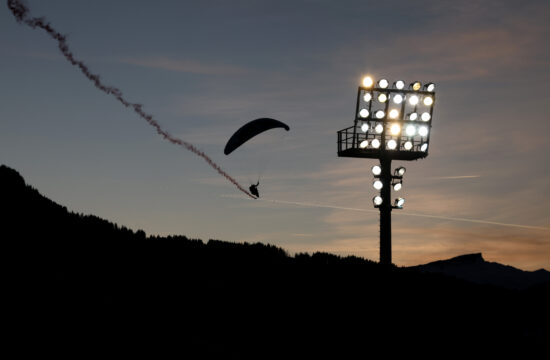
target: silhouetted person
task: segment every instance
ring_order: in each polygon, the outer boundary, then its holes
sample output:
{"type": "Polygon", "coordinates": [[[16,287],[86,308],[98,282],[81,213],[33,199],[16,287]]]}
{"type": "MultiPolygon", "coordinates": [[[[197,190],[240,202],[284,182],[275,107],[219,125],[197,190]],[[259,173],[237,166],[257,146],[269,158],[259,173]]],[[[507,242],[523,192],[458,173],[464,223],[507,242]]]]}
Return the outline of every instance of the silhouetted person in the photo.
{"type": "Polygon", "coordinates": [[[256,185],[253,184],[249,187],[250,193],[257,197],[259,197],[259,193],[257,188],[259,184],[259,180],[256,185]]]}

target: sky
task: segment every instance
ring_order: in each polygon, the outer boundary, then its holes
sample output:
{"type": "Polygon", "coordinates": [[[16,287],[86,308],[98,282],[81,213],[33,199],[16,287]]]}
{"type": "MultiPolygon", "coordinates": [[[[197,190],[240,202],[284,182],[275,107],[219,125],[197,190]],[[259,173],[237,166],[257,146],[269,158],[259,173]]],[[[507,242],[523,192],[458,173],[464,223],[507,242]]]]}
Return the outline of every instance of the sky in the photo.
{"type": "Polygon", "coordinates": [[[405,209],[392,211],[392,237],[393,263],[408,266],[480,251],[486,259],[527,270],[550,269],[550,172],[548,165],[550,124],[546,92],[550,77],[550,3],[546,1],[324,1],[139,1],[29,0],[32,16],[45,17],[60,32],[67,35],[72,52],[107,84],[120,88],[129,101],[141,103],[167,131],[201,149],[246,187],[260,177],[261,200],[250,199],[193,153],[165,141],[150,125],[108,95],[101,92],[61,56],[56,43],[41,30],[18,24],[4,3],[0,8],[0,163],[12,167],[44,195],[78,213],[93,214],[150,235],[180,234],[191,238],[270,243],[284,248],[290,253],[324,251],[342,255],[353,255],[379,261],[379,214],[372,204],[372,168],[376,159],[337,158],[337,131],[353,125],[357,88],[367,73],[377,79],[434,82],[437,90],[428,158],[417,161],[392,163],[407,168],[400,196],[406,199],[405,209]],[[291,126],[288,133],[276,130],[263,134],[227,157],[222,152],[228,137],[244,123],[260,117],[273,117],[291,126]]]}

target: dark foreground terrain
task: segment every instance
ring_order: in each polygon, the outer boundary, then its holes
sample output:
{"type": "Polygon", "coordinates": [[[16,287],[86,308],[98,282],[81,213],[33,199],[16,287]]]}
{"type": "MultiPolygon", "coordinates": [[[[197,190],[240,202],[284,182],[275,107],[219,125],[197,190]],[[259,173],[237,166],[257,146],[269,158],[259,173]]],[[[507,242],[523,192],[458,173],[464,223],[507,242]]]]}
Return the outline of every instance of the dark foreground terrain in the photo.
{"type": "Polygon", "coordinates": [[[0,169],[2,236],[7,301],[4,326],[8,333],[4,340],[22,357],[29,353],[77,357],[94,354],[104,357],[147,354],[158,359],[168,353],[185,358],[248,358],[252,359],[325,358],[351,359],[373,357],[375,353],[421,355],[435,353],[449,357],[459,352],[479,354],[480,349],[487,353],[518,352],[525,354],[546,348],[549,338],[550,285],[544,282],[521,291],[474,283],[420,270],[381,266],[377,263],[354,257],[343,258],[323,253],[289,256],[281,248],[259,244],[238,244],[212,240],[205,242],[180,236],[163,238],[148,237],[141,231],[136,232],[95,217],[72,213],[42,196],[15,171],[2,165],[0,169]]]}

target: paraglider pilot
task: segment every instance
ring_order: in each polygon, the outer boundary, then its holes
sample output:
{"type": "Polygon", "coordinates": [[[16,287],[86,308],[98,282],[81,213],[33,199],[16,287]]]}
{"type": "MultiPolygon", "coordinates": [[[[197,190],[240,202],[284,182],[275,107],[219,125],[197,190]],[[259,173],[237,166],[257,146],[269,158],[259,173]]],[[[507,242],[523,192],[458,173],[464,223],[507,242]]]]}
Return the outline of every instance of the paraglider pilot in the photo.
{"type": "MultiPolygon", "coordinates": [[[[265,131],[277,128],[283,128],[287,131],[289,131],[289,126],[277,120],[269,118],[258,118],[247,123],[237,130],[230,138],[224,148],[224,154],[228,155],[252,138],[265,131]]],[[[259,187],[259,179],[257,184],[252,184],[249,188],[250,194],[254,195],[257,198],[259,198],[258,185],[259,187]]]]}
{"type": "Polygon", "coordinates": [[[258,184],[253,184],[249,187],[250,193],[259,198],[259,193],[257,188],[259,184],[259,180],[257,183],[258,184]]]}

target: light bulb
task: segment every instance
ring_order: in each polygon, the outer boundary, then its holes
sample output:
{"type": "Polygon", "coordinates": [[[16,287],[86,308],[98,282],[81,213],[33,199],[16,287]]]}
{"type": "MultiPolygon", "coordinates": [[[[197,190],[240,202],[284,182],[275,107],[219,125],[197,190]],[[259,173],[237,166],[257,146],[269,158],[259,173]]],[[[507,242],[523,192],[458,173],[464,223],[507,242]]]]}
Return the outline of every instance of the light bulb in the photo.
{"type": "Polygon", "coordinates": [[[369,76],[365,76],[367,77],[364,77],[362,82],[364,87],[372,87],[373,83],[374,83],[373,79],[369,76]]]}
{"type": "Polygon", "coordinates": [[[393,96],[392,99],[395,104],[401,104],[403,100],[403,96],[399,94],[397,94],[393,96]]]}
{"type": "Polygon", "coordinates": [[[366,103],[367,102],[371,101],[372,97],[371,93],[365,93],[364,97],[363,95],[363,99],[366,103]]]}
{"type": "Polygon", "coordinates": [[[392,124],[390,128],[390,131],[392,135],[398,135],[400,133],[401,129],[401,127],[397,124],[392,124]]]}

